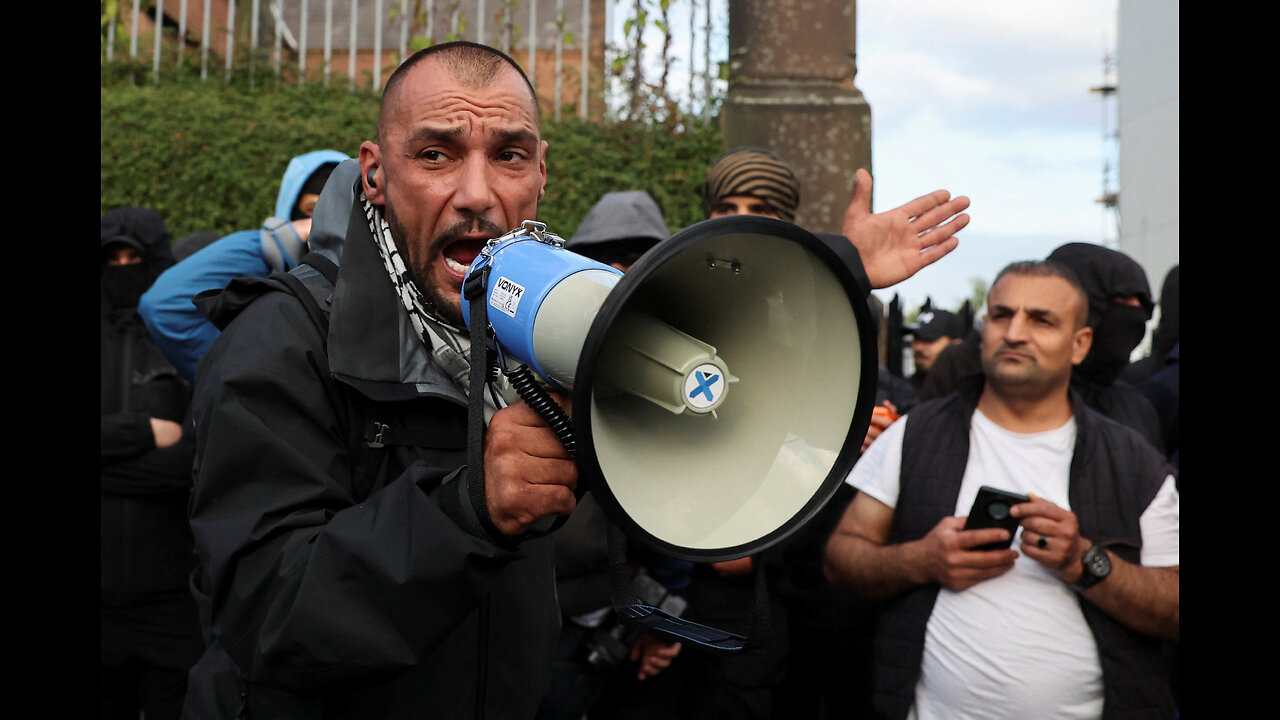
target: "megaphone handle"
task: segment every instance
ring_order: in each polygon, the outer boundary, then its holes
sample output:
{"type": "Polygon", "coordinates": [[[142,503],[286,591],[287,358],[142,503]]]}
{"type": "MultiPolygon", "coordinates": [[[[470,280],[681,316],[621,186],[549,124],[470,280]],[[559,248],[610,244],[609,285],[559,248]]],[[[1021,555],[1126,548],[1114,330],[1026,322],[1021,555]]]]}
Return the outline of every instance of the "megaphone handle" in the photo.
{"type": "MultiPolygon", "coordinates": [[[[498,529],[488,511],[484,485],[483,451],[485,434],[483,401],[485,385],[489,372],[486,331],[488,326],[487,313],[483,296],[487,288],[488,266],[467,278],[463,288],[469,302],[470,328],[470,381],[468,402],[467,491],[473,510],[487,533],[498,543],[510,546],[518,540],[541,536],[559,528],[567,521],[568,515],[549,516],[535,521],[521,538],[509,538],[498,529]]],[[[513,385],[521,395],[553,428],[572,456],[576,445],[572,446],[573,436],[568,417],[534,381],[527,367],[522,365],[524,376],[520,380],[509,374],[513,385]],[[553,411],[560,413],[562,430],[547,417],[553,411]],[[568,434],[570,442],[566,442],[562,431],[568,434]],[[525,396],[529,391],[534,401],[525,396]],[[521,391],[521,385],[527,386],[526,391],[521,391]]]]}
{"type": "Polygon", "coordinates": [[[525,365],[520,365],[515,371],[507,371],[504,367],[503,371],[520,397],[537,412],[556,434],[572,458],[576,459],[577,451],[576,436],[573,431],[570,418],[549,395],[537,383],[530,369],[525,365]]]}

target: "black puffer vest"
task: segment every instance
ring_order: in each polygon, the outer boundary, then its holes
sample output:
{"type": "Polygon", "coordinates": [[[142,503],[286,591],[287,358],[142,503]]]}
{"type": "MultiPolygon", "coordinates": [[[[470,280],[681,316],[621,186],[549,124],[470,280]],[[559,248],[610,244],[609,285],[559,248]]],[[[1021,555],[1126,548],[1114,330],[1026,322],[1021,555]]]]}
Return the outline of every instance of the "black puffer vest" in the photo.
{"type": "MultiPolygon", "coordinates": [[[[1078,429],[1069,475],[1069,499],[1083,535],[1131,563],[1139,563],[1142,542],[1139,519],[1173,468],[1135,432],[1089,409],[1077,393],[1070,396],[1078,429]]],[[[981,389],[981,379],[960,391],[920,405],[907,417],[902,454],[901,488],[890,533],[890,543],[900,543],[923,538],[942,518],[953,515],[968,456],[970,423],[981,389]]],[[[1081,597],[1080,606],[1098,646],[1104,686],[1103,718],[1173,718],[1175,709],[1160,641],[1131,631],[1081,597]]],[[[875,704],[879,716],[905,719],[912,705],[921,666],[927,624],[940,586],[932,584],[914,589],[887,605],[880,616],[876,637],[875,704]]]]}

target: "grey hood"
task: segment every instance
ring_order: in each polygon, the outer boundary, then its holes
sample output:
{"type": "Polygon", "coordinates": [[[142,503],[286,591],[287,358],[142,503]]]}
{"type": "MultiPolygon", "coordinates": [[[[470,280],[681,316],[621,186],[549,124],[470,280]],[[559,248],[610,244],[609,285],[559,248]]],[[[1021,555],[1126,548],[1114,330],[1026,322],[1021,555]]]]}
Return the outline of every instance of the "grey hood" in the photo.
{"type": "Polygon", "coordinates": [[[581,253],[583,248],[630,240],[648,240],[654,245],[668,238],[670,233],[658,205],[647,192],[638,190],[607,193],[593,206],[566,244],[567,249],[581,253]]]}

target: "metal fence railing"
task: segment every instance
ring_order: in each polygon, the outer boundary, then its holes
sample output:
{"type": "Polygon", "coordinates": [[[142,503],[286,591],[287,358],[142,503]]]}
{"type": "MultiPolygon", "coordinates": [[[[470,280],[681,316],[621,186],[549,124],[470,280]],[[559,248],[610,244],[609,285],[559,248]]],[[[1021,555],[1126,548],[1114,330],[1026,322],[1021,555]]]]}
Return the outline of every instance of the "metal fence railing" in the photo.
{"type": "MultiPolygon", "coordinates": [[[[269,68],[273,81],[337,83],[344,63],[347,87],[354,92],[367,72],[369,89],[380,90],[385,72],[416,50],[436,42],[457,39],[475,40],[502,49],[522,64],[540,94],[554,109],[558,120],[562,105],[576,105],[579,116],[587,117],[591,88],[603,91],[611,75],[640,72],[638,59],[663,47],[660,71],[664,82],[672,61],[667,54],[678,23],[684,26],[682,33],[688,109],[692,113],[695,97],[701,95],[704,120],[709,110],[713,84],[720,76],[719,63],[712,63],[713,11],[723,18],[727,0],[434,0],[149,0],[145,13],[142,0],[103,2],[106,62],[112,62],[127,49],[129,61],[143,65],[141,43],[151,41],[151,80],[158,83],[163,73],[183,69],[205,80],[220,75],[228,83],[236,72],[244,72],[252,87],[269,68]],[[576,103],[564,97],[566,82],[576,86],[576,103]],[[552,61],[553,69],[538,73],[539,56],[552,61]],[[617,44],[610,44],[611,25],[625,35],[617,44]],[[660,39],[644,41],[643,34],[658,32],[660,39]],[[626,25],[614,22],[619,12],[627,17],[626,25]],[[673,8],[680,13],[681,22],[671,20],[673,8]]],[[[722,20],[717,38],[722,40],[728,25],[722,20]]]]}

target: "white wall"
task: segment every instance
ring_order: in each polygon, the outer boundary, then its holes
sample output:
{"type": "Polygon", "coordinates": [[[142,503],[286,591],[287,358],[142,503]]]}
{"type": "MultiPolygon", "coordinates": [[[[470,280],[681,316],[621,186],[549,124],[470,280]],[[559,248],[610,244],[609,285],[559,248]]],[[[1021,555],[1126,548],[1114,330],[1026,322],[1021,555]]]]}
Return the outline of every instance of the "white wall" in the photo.
{"type": "Polygon", "coordinates": [[[1118,113],[1120,249],[1138,260],[1146,270],[1153,293],[1157,298],[1167,270],[1179,262],[1179,4],[1177,0],[1119,0],[1117,61],[1118,75],[1117,105],[1118,113]]]}

